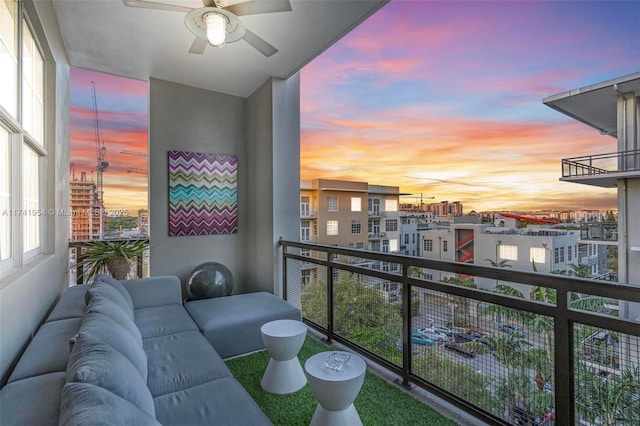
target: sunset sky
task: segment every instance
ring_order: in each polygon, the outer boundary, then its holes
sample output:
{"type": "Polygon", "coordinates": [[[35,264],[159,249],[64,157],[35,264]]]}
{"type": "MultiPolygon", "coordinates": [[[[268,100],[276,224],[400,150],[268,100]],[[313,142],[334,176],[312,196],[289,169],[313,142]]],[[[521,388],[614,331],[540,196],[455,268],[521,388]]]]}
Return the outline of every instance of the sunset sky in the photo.
{"type": "MultiPolygon", "coordinates": [[[[399,186],[401,191],[417,194],[402,200],[415,202],[420,193],[439,201],[462,201],[465,210],[616,209],[616,190],[559,182],[562,158],[616,151],[616,141],[541,104],[543,97],[640,71],[640,1],[416,1],[394,0],[301,70],[301,175],[302,179],[328,178],[365,181],[374,184],[399,186]]],[[[83,170],[90,180],[97,161],[90,81],[96,81],[100,123],[110,165],[104,173],[106,208],[128,208],[133,216],[147,205],[147,175],[127,172],[127,168],[147,170],[147,158],[121,154],[121,150],[147,152],[148,83],[72,68],[71,95],[72,160],[78,180],[83,170]]]]}
{"type": "Polygon", "coordinates": [[[580,208],[616,209],[616,191],[560,182],[562,158],[616,151],[616,141],[541,104],[546,96],[640,71],[640,2],[601,1],[597,2],[535,1],[393,1],[392,1],[301,71],[302,179],[329,178],[367,181],[374,184],[397,185],[403,191],[436,197],[433,202],[461,200],[465,210],[512,210],[580,208]]]}

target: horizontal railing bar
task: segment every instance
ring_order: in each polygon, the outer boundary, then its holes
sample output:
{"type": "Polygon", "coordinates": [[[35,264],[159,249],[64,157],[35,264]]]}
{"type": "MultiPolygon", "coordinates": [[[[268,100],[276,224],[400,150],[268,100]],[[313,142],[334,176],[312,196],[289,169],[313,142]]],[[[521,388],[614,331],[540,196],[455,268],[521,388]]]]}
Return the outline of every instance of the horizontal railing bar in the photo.
{"type": "MultiPolygon", "coordinates": [[[[619,299],[640,303],[640,286],[620,283],[598,281],[543,273],[513,270],[509,268],[502,268],[482,266],[478,265],[427,259],[395,254],[370,252],[366,251],[318,244],[303,243],[281,240],[281,245],[339,254],[400,264],[404,267],[418,267],[505,281],[516,282],[529,285],[551,288],[561,291],[573,291],[595,296],[619,299]]],[[[393,273],[379,278],[393,280],[393,273]]],[[[292,255],[285,251],[286,256],[292,255]]],[[[341,266],[342,263],[333,262],[341,266]]],[[[344,263],[344,266],[353,267],[344,263]]],[[[305,259],[315,259],[309,257],[305,259]]],[[[362,267],[368,271],[373,271],[362,267]]]]}
{"type": "Polygon", "coordinates": [[[623,333],[640,337],[640,326],[637,322],[614,317],[599,313],[574,310],[569,310],[567,316],[572,322],[595,327],[623,333]]]}

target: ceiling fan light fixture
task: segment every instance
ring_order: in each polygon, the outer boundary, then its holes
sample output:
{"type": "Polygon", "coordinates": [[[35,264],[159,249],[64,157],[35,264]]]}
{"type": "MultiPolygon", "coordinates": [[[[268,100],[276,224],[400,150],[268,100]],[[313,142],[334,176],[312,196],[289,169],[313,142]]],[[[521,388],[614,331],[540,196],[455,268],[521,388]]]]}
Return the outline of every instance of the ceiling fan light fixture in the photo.
{"type": "Polygon", "coordinates": [[[206,27],[206,34],[208,42],[213,46],[217,47],[221,47],[225,44],[226,34],[226,28],[227,22],[226,17],[222,15],[215,12],[210,12],[204,16],[204,19],[206,27]]]}

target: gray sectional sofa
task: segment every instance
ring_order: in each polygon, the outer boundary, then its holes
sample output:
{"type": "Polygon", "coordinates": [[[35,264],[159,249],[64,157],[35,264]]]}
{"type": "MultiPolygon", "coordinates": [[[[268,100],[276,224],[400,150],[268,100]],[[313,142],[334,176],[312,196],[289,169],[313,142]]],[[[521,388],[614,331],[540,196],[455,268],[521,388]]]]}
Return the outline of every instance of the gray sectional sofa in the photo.
{"type": "Polygon", "coordinates": [[[35,335],[15,367],[7,383],[0,391],[0,422],[3,426],[20,425],[271,425],[269,420],[232,374],[203,332],[208,332],[217,339],[215,345],[221,348],[232,348],[231,353],[255,349],[262,344],[255,341],[256,326],[273,318],[266,314],[276,306],[290,318],[300,318],[299,310],[267,293],[232,296],[226,301],[216,300],[193,302],[192,310],[197,313],[196,322],[182,303],[180,282],[177,277],[166,276],[125,281],[102,277],[91,286],[76,286],[68,289],[35,335]],[[235,307],[236,316],[223,313],[224,325],[215,324],[215,304],[235,307]],[[239,325],[249,333],[251,344],[237,348],[239,325]],[[252,304],[258,304],[258,315],[252,314],[252,304]]]}

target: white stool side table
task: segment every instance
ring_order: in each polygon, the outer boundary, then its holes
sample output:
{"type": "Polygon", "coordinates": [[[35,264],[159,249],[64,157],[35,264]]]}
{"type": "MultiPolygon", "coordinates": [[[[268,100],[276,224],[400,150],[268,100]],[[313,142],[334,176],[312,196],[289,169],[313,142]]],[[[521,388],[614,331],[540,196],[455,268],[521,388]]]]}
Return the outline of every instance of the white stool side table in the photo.
{"type": "Polygon", "coordinates": [[[307,326],[300,321],[292,320],[276,320],[264,324],[261,328],[262,339],[271,358],[261,380],[261,386],[263,390],[276,394],[286,394],[300,390],[306,383],[306,379],[297,355],[303,344],[307,333],[307,326]]]}
{"type": "Polygon", "coordinates": [[[358,426],[362,423],[353,403],[359,393],[365,377],[366,364],[360,356],[350,353],[350,358],[340,371],[333,370],[325,366],[324,361],[333,351],[317,353],[310,357],[305,363],[305,371],[310,388],[319,403],[312,419],[311,426],[358,426]]]}

